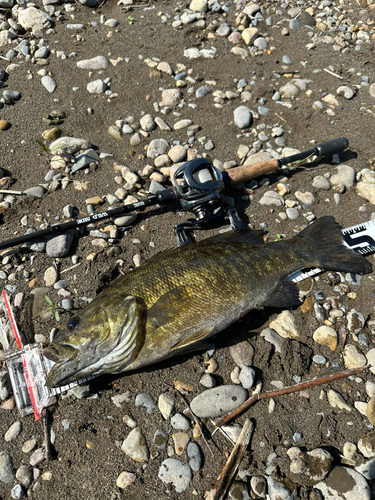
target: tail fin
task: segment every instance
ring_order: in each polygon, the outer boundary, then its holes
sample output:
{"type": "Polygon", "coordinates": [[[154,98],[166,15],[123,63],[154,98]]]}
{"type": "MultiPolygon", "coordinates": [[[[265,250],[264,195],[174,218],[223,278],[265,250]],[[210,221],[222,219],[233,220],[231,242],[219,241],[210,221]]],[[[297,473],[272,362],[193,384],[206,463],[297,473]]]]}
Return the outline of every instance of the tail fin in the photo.
{"type": "Polygon", "coordinates": [[[372,268],[370,263],[361,255],[357,253],[343,244],[343,238],[340,225],[336,222],[332,216],[325,216],[320,218],[300,232],[295,238],[301,237],[309,246],[313,248],[317,259],[317,265],[325,269],[337,271],[350,272],[358,274],[366,274],[370,272],[372,268]]]}

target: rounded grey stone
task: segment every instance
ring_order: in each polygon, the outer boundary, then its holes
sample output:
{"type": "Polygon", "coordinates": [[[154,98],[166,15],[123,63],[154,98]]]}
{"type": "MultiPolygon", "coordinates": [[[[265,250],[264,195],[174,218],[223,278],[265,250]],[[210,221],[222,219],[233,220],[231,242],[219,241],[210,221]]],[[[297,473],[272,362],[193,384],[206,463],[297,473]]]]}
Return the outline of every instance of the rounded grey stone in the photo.
{"type": "Polygon", "coordinates": [[[44,46],[42,46],[35,52],[34,56],[36,59],[39,58],[47,58],[50,52],[48,48],[44,46]]]}
{"type": "Polygon", "coordinates": [[[355,182],[355,172],[354,168],[347,165],[340,165],[336,167],[337,172],[330,177],[330,181],[331,185],[335,186],[340,184],[344,184],[347,189],[349,189],[354,186],[355,182]]]}
{"type": "Polygon", "coordinates": [[[192,473],[191,468],[187,465],[176,459],[169,458],[163,461],[160,467],[158,475],[159,479],[166,484],[171,483],[175,488],[177,493],[180,493],[186,490],[188,487],[192,478],[192,473]]]}
{"type": "Polygon", "coordinates": [[[251,366],[253,362],[254,354],[254,349],[252,345],[246,340],[243,341],[230,346],[229,351],[232,358],[236,365],[242,368],[245,366],[251,366]]]}
{"type": "Polygon", "coordinates": [[[16,478],[24,487],[28,488],[30,485],[33,479],[32,470],[27,465],[23,465],[17,470],[16,474],[16,478]]]}
{"type": "Polygon", "coordinates": [[[254,42],[254,44],[252,44],[260,50],[266,50],[268,47],[268,43],[265,38],[261,37],[258,37],[254,42]]]}
{"type": "Polygon", "coordinates": [[[189,430],[190,426],[190,422],[189,421],[185,416],[180,413],[176,413],[170,420],[171,426],[172,424],[173,429],[178,430],[186,431],[189,430]]]}
{"type": "Polygon", "coordinates": [[[121,217],[118,217],[113,220],[115,225],[121,227],[125,227],[130,225],[136,220],[137,214],[135,213],[129,213],[121,217]]]}
{"type": "Polygon", "coordinates": [[[203,97],[203,96],[212,92],[211,88],[209,86],[205,85],[197,89],[195,94],[197,98],[203,97]]]}
{"type": "Polygon", "coordinates": [[[289,24],[289,28],[294,30],[299,28],[301,25],[298,19],[294,19],[290,20],[289,24]]]}
{"type": "Polygon", "coordinates": [[[234,110],[233,114],[235,123],[238,128],[242,129],[250,127],[252,120],[252,114],[250,110],[250,109],[245,106],[239,106],[234,110]]]}
{"type": "Polygon", "coordinates": [[[211,388],[215,387],[216,383],[215,379],[211,374],[207,373],[201,377],[201,378],[199,382],[203,387],[207,388],[211,388]]]}
{"type": "Polygon", "coordinates": [[[194,414],[201,418],[219,417],[233,410],[242,404],[246,399],[248,395],[247,391],[242,386],[227,385],[216,387],[217,388],[208,389],[194,398],[191,403],[191,408],[194,414]]]}
{"type": "Polygon", "coordinates": [[[275,480],[271,477],[267,477],[268,489],[269,498],[274,499],[290,500],[292,497],[289,490],[288,489],[284,487],[283,483],[275,480]]]}
{"type": "Polygon", "coordinates": [[[187,453],[189,460],[189,465],[192,470],[196,472],[197,471],[201,469],[203,461],[202,453],[200,448],[198,444],[194,442],[189,442],[188,446],[187,447],[187,453]]]}
{"type": "Polygon", "coordinates": [[[46,248],[46,252],[48,256],[53,258],[64,257],[68,254],[74,239],[74,230],[70,230],[70,231],[56,236],[50,237],[47,241],[46,248]]]}
{"type": "Polygon", "coordinates": [[[291,220],[295,220],[298,219],[299,215],[300,215],[297,209],[293,208],[288,208],[286,209],[286,213],[287,217],[291,220]]]}
{"type": "Polygon", "coordinates": [[[371,480],[375,479],[375,458],[371,458],[371,459],[360,465],[355,467],[355,470],[364,476],[366,479],[371,480]]]}
{"type": "Polygon", "coordinates": [[[151,395],[146,393],[141,393],[136,396],[135,401],[135,406],[142,406],[146,408],[148,414],[152,413],[152,412],[155,408],[155,403],[151,395]]]}
{"type": "Polygon", "coordinates": [[[255,370],[252,368],[248,366],[244,366],[241,370],[239,375],[239,379],[242,385],[245,389],[248,389],[253,386],[255,377],[255,370]]]}
{"type": "Polygon", "coordinates": [[[6,59],[10,60],[14,59],[17,55],[17,52],[15,50],[11,49],[6,53],[6,56],[5,54],[6,59]]]}
{"type": "Polygon", "coordinates": [[[161,139],[153,139],[149,144],[147,151],[147,157],[150,158],[155,158],[161,155],[166,153],[169,148],[169,144],[165,139],[159,138],[161,139]]]}
{"type": "Polygon", "coordinates": [[[87,91],[92,94],[99,94],[104,93],[107,89],[108,88],[106,84],[100,79],[97,79],[97,80],[90,82],[87,85],[87,91]]]}
{"type": "Polygon", "coordinates": [[[15,470],[13,464],[12,458],[11,457],[8,453],[4,451],[5,452],[0,452],[0,481],[6,484],[13,482],[16,476],[15,475],[15,470]]]}
{"type": "Polygon", "coordinates": [[[41,82],[42,84],[49,93],[53,93],[56,89],[57,88],[57,84],[55,80],[49,76],[47,75],[43,77],[42,76],[41,82]]]}
{"type": "Polygon", "coordinates": [[[109,19],[105,21],[104,25],[113,28],[119,25],[119,21],[115,19],[109,19]]]}
{"type": "Polygon", "coordinates": [[[226,23],[222,23],[224,24],[221,24],[216,33],[220,36],[225,37],[225,36],[229,36],[231,32],[231,26],[226,23]]]}
{"type": "Polygon", "coordinates": [[[315,189],[328,190],[331,188],[329,180],[322,176],[317,176],[315,177],[314,177],[312,185],[315,189]]]}
{"type": "Polygon", "coordinates": [[[34,467],[38,465],[45,459],[45,450],[42,448],[38,448],[40,449],[35,450],[33,454],[30,457],[30,464],[33,468],[34,467]]]}
{"type": "Polygon", "coordinates": [[[44,187],[40,186],[36,186],[27,189],[22,192],[28,196],[35,196],[40,198],[46,193],[46,189],[44,187]]]}
{"type": "Polygon", "coordinates": [[[156,127],[156,125],[154,119],[151,114],[145,114],[140,120],[140,124],[143,130],[147,132],[149,132],[155,129],[156,127]]]}
{"type": "MultiPolygon", "coordinates": [[[[267,108],[263,106],[258,106],[258,113],[263,116],[268,116],[269,112],[270,112],[269,108],[267,108]]],[[[268,138],[266,135],[267,138],[266,140],[268,140],[268,138]]],[[[263,134],[265,135],[267,134],[263,134]]],[[[263,140],[262,138],[261,140],[263,140]]]]}
{"type": "Polygon", "coordinates": [[[316,355],[312,358],[314,363],[322,365],[326,363],[326,358],[324,356],[320,355],[316,355]]]}
{"type": "Polygon", "coordinates": [[[22,424],[20,421],[16,421],[10,426],[8,430],[5,434],[4,438],[6,442],[10,442],[18,437],[22,430],[22,424]]]}
{"type": "Polygon", "coordinates": [[[67,311],[69,311],[73,309],[74,308],[74,304],[72,300],[70,299],[64,299],[59,302],[59,306],[63,309],[67,311]]]}
{"type": "Polygon", "coordinates": [[[4,90],[3,93],[3,95],[5,99],[9,99],[11,101],[15,101],[21,98],[21,93],[17,91],[8,90],[4,90]]]}

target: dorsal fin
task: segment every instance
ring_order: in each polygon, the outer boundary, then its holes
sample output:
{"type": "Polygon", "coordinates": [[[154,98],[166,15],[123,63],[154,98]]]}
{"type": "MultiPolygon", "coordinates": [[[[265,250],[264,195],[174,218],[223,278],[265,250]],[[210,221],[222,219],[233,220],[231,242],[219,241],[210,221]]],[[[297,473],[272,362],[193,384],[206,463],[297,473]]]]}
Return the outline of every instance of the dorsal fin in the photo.
{"type": "Polygon", "coordinates": [[[202,241],[211,241],[225,243],[230,242],[234,242],[250,244],[264,244],[263,236],[264,234],[263,230],[243,229],[236,229],[220,234],[218,234],[212,237],[208,238],[202,241]]]}

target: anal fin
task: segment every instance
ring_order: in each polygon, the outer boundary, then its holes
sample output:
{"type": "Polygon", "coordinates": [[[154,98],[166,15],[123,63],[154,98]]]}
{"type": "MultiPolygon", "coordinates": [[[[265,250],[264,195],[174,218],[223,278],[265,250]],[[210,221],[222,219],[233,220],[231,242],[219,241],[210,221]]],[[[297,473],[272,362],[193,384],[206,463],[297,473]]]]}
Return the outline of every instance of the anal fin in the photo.
{"type": "Polygon", "coordinates": [[[281,285],[272,297],[266,302],[266,306],[282,308],[286,308],[295,305],[300,305],[303,301],[300,297],[298,287],[291,281],[286,279],[281,285]]]}

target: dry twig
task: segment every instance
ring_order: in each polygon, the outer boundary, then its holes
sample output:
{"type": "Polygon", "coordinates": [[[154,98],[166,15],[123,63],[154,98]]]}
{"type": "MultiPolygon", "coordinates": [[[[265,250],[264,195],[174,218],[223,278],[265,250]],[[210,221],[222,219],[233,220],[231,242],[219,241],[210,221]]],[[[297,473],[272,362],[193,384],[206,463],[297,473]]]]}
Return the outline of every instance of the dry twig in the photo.
{"type": "Polygon", "coordinates": [[[224,467],[218,477],[214,485],[206,497],[206,500],[223,500],[234,478],[241,461],[246,451],[250,441],[254,426],[249,419],[246,419],[243,428],[233,449],[224,467]]]}
{"type": "Polygon", "coordinates": [[[3,194],[8,194],[19,195],[23,195],[24,193],[22,191],[8,190],[0,190],[0,193],[3,194]]]}
{"type": "Polygon", "coordinates": [[[226,415],[216,422],[216,426],[219,427],[236,417],[257,401],[261,399],[270,398],[282,395],[296,392],[320,385],[321,385],[345,378],[362,372],[371,366],[367,365],[363,367],[348,370],[301,383],[293,386],[289,386],[276,391],[272,391],[256,394],[247,400],[236,409],[226,415]]]}
{"type": "Polygon", "coordinates": [[[333,72],[326,68],[324,68],[324,71],[331,75],[336,77],[340,79],[343,79],[343,77],[333,72]]]}

